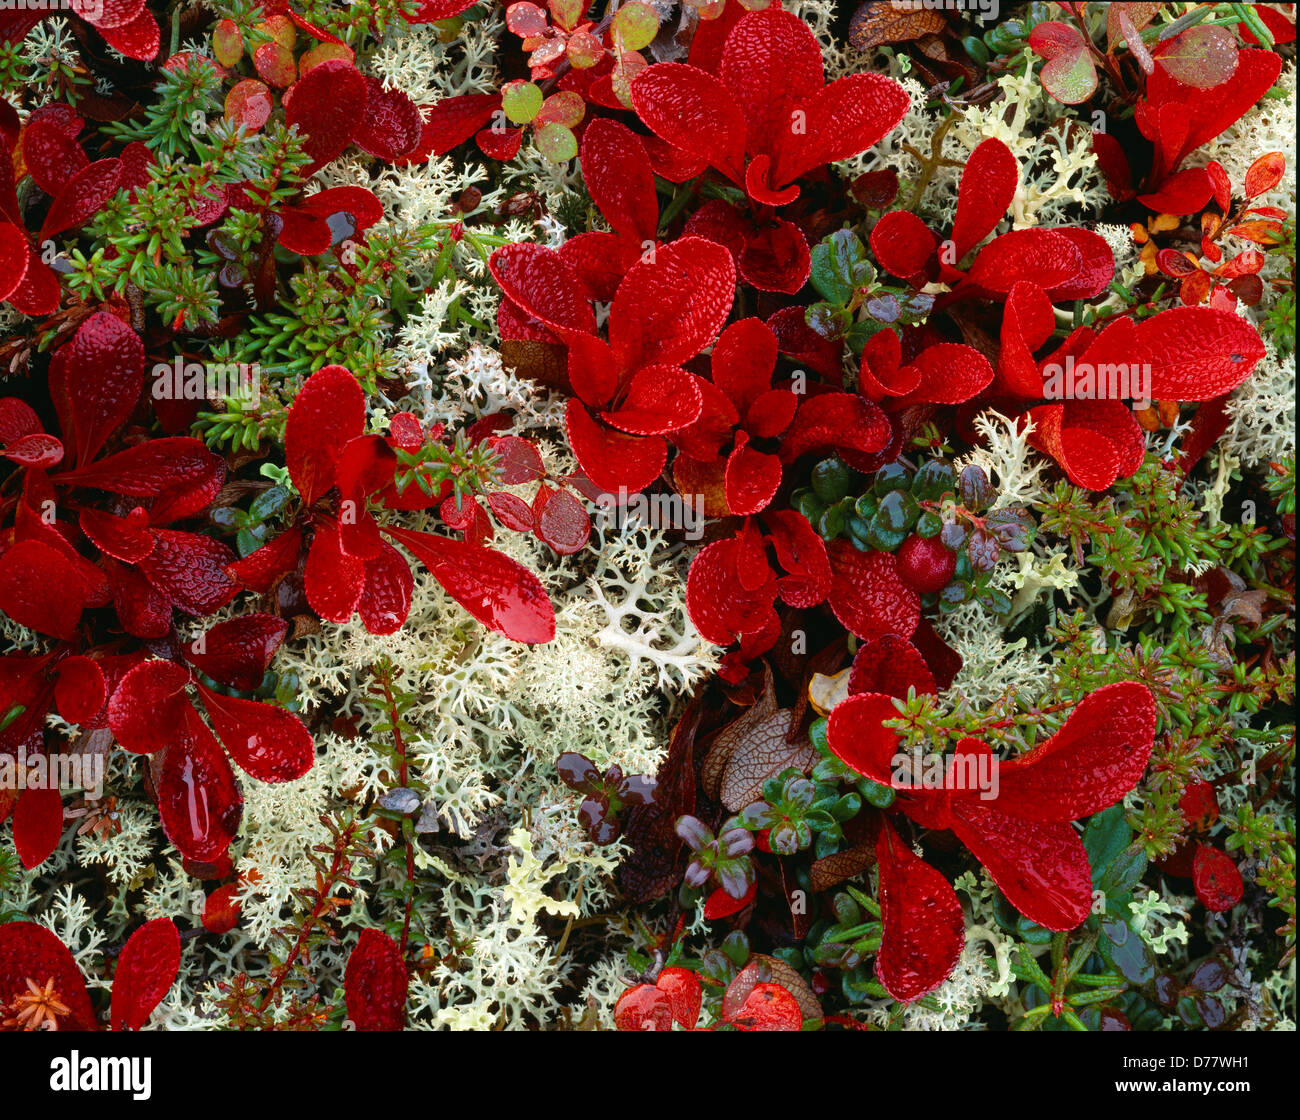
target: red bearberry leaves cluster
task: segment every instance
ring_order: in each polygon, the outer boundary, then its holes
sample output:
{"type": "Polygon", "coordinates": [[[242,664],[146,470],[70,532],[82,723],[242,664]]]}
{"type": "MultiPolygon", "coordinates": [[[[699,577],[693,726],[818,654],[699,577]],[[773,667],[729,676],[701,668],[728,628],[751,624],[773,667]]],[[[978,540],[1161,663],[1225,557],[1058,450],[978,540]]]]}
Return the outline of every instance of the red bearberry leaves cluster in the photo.
{"type": "MultiPolygon", "coordinates": [[[[896,770],[900,739],[884,723],[899,715],[891,696],[875,693],[855,694],[831,710],[827,739],[830,751],[853,770],[898,791],[897,809],[926,829],[949,829],[981,861],[1012,905],[1037,924],[1053,930],[1071,929],[1087,917],[1092,898],[1091,872],[1083,845],[1070,823],[1114,804],[1139,781],[1149,758],[1155,730],[1155,706],[1150,692],[1142,685],[1129,682],[1104,686],[1081,700],[1059,731],[1029,752],[1008,762],[994,759],[987,744],[971,738],[961,740],[953,752],[942,788],[919,788],[896,770]],[[965,779],[983,766],[995,768],[997,782],[984,789],[965,779]]],[[[884,932],[876,973],[894,998],[911,1001],[943,982],[955,963],[964,942],[962,917],[955,893],[944,877],[914,856],[887,820],[876,843],[884,932]]]]}

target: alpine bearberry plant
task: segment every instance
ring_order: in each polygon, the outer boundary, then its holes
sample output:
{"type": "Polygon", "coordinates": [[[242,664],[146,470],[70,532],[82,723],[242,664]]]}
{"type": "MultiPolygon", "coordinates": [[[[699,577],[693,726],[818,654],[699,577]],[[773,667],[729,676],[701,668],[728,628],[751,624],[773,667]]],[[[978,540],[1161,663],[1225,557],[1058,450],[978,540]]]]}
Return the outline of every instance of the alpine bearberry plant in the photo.
{"type": "Polygon", "coordinates": [[[550,0],[544,3],[107,0],[0,11],[0,1022],[3,1030],[1294,1030],[1295,28],[1287,5],[1014,3],[986,18],[971,6],[781,0],[550,0]]]}

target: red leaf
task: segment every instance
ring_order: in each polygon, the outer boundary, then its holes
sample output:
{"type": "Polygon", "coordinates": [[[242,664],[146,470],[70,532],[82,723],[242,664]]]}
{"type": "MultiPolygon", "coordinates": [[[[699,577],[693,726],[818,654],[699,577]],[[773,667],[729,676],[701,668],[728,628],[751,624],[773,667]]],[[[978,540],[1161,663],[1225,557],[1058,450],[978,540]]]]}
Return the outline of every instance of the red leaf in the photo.
{"type": "Polygon", "coordinates": [[[783,473],[780,459],[775,455],[757,451],[747,445],[738,445],[728,458],[725,477],[726,498],[731,513],[737,515],[753,514],[765,509],[771,501],[780,485],[783,473]]]}
{"type": "Polygon", "coordinates": [[[648,67],[631,84],[632,103],[639,117],[655,134],[672,146],[716,167],[738,184],[744,183],[746,128],[744,116],[727,86],[717,78],[695,67],[667,61],[648,67]]]}
{"type": "Polygon", "coordinates": [[[811,265],[810,249],[802,231],[792,222],[776,219],[756,228],[745,243],[737,264],[738,271],[745,281],[758,290],[793,294],[800,290],[810,275],[811,265]]]}
{"type": "Polygon", "coordinates": [[[678,967],[663,968],[656,980],[655,988],[667,995],[673,1020],[685,1030],[693,1030],[698,1020],[702,1002],[702,988],[698,976],[689,970],[678,967]]]}
{"type": "Polygon", "coordinates": [[[113,314],[97,311],[80,325],[71,340],[56,350],[50,364],[50,394],[58,414],[62,431],[71,450],[73,466],[87,466],[109,438],[128,418],[142,392],[145,357],[144,345],[138,335],[113,314]]]}
{"type": "Polygon", "coordinates": [[[830,382],[842,384],[842,372],[840,356],[843,348],[842,342],[827,340],[806,324],[804,308],[797,306],[779,309],[765,321],[777,338],[780,352],[798,363],[804,363],[830,382]]]}
{"type": "Polygon", "coordinates": [[[1172,39],[1159,44],[1154,55],[1155,61],[1176,81],[1200,90],[1208,90],[1224,84],[1233,76],[1238,64],[1238,48],[1233,34],[1223,26],[1199,25],[1187,29],[1172,39]]]}
{"type": "Polygon", "coordinates": [[[1214,194],[1214,184],[1207,171],[1201,167],[1176,172],[1162,181],[1157,191],[1138,195],[1136,199],[1153,212],[1180,215],[1198,214],[1206,206],[1214,194]]]}
{"type": "Polygon", "coordinates": [[[139,1030],[146,1024],[153,1011],[173,984],[180,965],[181,945],[179,932],[170,918],[163,917],[149,921],[132,933],[122,950],[114,977],[110,1014],[110,1025],[113,1030],[139,1030]]]}
{"type": "Polygon", "coordinates": [[[1050,231],[1069,240],[1079,252],[1081,260],[1081,268],[1074,278],[1049,289],[1047,294],[1052,301],[1061,302],[1079,299],[1089,299],[1105,290],[1112,280],[1114,273],[1114,260],[1112,251],[1104,238],[1090,230],[1071,227],[1062,227],[1050,231]]]}
{"type": "Polygon", "coordinates": [[[1087,917],[1092,901],[1091,873],[1085,849],[1069,823],[1030,821],[993,807],[996,803],[967,798],[954,806],[952,829],[982,863],[1014,907],[1031,920],[1051,930],[1072,929],[1087,917]]]}
{"type": "Polygon", "coordinates": [[[630,434],[639,435],[659,435],[678,430],[698,419],[702,405],[701,393],[693,376],[677,366],[656,364],[642,367],[634,374],[621,406],[615,411],[601,411],[601,418],[610,425],[630,434]]]}
{"type": "Polygon", "coordinates": [[[151,61],[159,54],[161,44],[159,27],[152,14],[145,8],[132,21],[119,26],[96,24],[96,29],[111,47],[127,57],[142,61],[151,61]]]}
{"type": "Polygon", "coordinates": [[[151,753],[175,743],[184,735],[191,706],[186,689],[192,678],[190,672],[180,665],[164,660],[147,660],[134,667],[124,676],[108,703],[108,724],[118,742],[127,750],[138,753],[151,753]]]}
{"type": "Polygon", "coordinates": [[[1003,141],[990,138],[981,142],[970,155],[962,174],[952,234],[955,264],[990,233],[1004,217],[1014,198],[1019,178],[1019,163],[1003,141]]]}
{"type": "Polygon", "coordinates": [[[1071,25],[1058,21],[1049,21],[1035,25],[1030,34],[1029,45],[1041,57],[1047,60],[1040,75],[1043,86],[1052,97],[1065,104],[1077,104],[1087,100],[1097,89],[1097,74],[1081,32],[1071,25]]]}
{"type": "Polygon", "coordinates": [[[310,606],[323,620],[340,623],[349,621],[363,595],[365,586],[365,566],[362,560],[342,552],[337,523],[320,518],[317,523],[304,570],[305,593],[310,606]]]}
{"type": "Polygon", "coordinates": [[[288,623],[266,613],[252,613],[222,622],[210,628],[198,639],[183,646],[182,655],[202,673],[222,683],[241,690],[254,690],[260,687],[273,656],[287,633],[288,623]]]}
{"type": "Polygon", "coordinates": [[[104,706],[107,696],[107,688],[104,674],[97,662],[85,656],[72,656],[59,663],[57,682],[55,688],[55,700],[60,716],[71,723],[85,724],[94,719],[104,706]]]}
{"type": "MultiPolygon", "coordinates": [[[[993,381],[994,372],[986,357],[972,347],[956,343],[938,343],[921,352],[910,365],[917,375],[917,387],[904,398],[906,403],[919,402],[945,404],[962,403],[977,395],[993,381]]],[[[907,379],[908,374],[904,370],[900,377],[907,379]]],[[[879,448],[863,448],[860,450],[879,450],[879,448]]]]}
{"type": "Polygon", "coordinates": [[[56,196],[71,178],[88,165],[89,161],[80,146],[52,116],[31,119],[21,135],[21,153],[28,172],[39,187],[51,197],[56,196]]]}
{"type": "Polygon", "coordinates": [[[699,237],[685,237],[655,250],[652,258],[639,260],[628,272],[618,290],[609,316],[609,342],[622,369],[636,369],[650,365],[677,365],[695,356],[720,330],[732,305],[736,270],[729,253],[719,245],[699,237]]]}
{"type": "Polygon", "coordinates": [[[536,536],[562,555],[571,555],[583,550],[590,536],[591,521],[587,510],[577,498],[566,490],[544,491],[538,495],[540,508],[533,511],[536,518],[536,536]],[[547,494],[543,502],[542,493],[547,494]]]}
{"type": "Polygon", "coordinates": [[[409,530],[389,529],[389,535],[419,559],[450,595],[483,624],[513,640],[529,644],[549,642],[554,636],[555,626],[553,608],[541,583],[531,571],[495,550],[431,534],[409,530]]]}
{"type": "Polygon", "coordinates": [[[892,554],[881,552],[863,553],[843,539],[832,542],[828,549],[833,575],[828,601],[835,615],[848,630],[864,641],[872,641],[886,633],[908,639],[916,628],[920,615],[920,597],[898,577],[896,559],[892,554]]]}
{"type": "Polygon", "coordinates": [[[28,982],[33,982],[42,988],[52,980],[60,1001],[70,1010],[58,1023],[59,1028],[86,1031],[97,1030],[97,1024],[83,978],[71,953],[55,933],[33,922],[15,921],[0,925],[0,1005],[9,1005],[15,996],[29,993],[28,982]]]}
{"type": "Polygon", "coordinates": [[[57,548],[38,540],[24,540],[15,544],[0,556],[0,609],[17,623],[53,637],[68,640],[73,636],[86,602],[85,586],[71,563],[57,548]]]}
{"type": "Polygon", "coordinates": [[[272,704],[221,695],[199,683],[198,687],[214,729],[221,743],[244,771],[264,782],[284,782],[300,778],[311,769],[315,759],[314,742],[306,727],[296,715],[272,704]]]}
{"type": "Polygon", "coordinates": [[[1244,891],[1244,885],[1239,869],[1232,859],[1219,849],[1205,844],[1197,844],[1193,865],[1193,882],[1196,895],[1207,910],[1217,913],[1228,911],[1240,902],[1244,891]]]}
{"type": "Polygon", "coordinates": [[[951,885],[938,871],[914,855],[897,837],[890,823],[884,822],[876,846],[883,934],[875,965],[876,975],[891,996],[902,1002],[910,1002],[938,987],[951,973],[961,955],[965,942],[965,925],[960,903],[951,885]]]}
{"type": "Polygon", "coordinates": [[[764,565],[747,582],[758,585],[756,590],[746,591],[737,568],[741,553],[738,541],[733,538],[709,544],[694,557],[688,574],[687,587],[687,606],[692,622],[704,639],[717,645],[728,645],[744,634],[754,633],[764,628],[775,615],[772,605],[776,592],[774,574],[764,565]]]}
{"type": "Polygon", "coordinates": [[[798,1002],[788,990],[776,983],[758,983],[751,991],[742,1006],[729,1021],[736,1029],[744,1031],[797,1031],[801,1029],[803,1018],[798,1002]]]}
{"type": "Polygon", "coordinates": [[[716,888],[705,901],[703,908],[704,917],[709,920],[716,920],[727,917],[739,912],[752,903],[757,894],[757,883],[751,884],[740,899],[732,897],[723,887],[716,888]]]}
{"type": "Polygon", "coordinates": [[[580,160],[584,182],[595,204],[614,230],[642,246],[656,241],[659,212],[650,163],[641,140],[621,123],[598,117],[584,130],[580,160]]]}
{"type": "Polygon", "coordinates": [[[26,269],[19,284],[8,295],[9,303],[20,313],[31,316],[48,315],[57,309],[60,293],[60,284],[57,276],[41,259],[34,249],[29,251],[26,269]]]}
{"type": "Polygon", "coordinates": [[[763,519],[771,531],[769,539],[774,547],[780,566],[787,574],[776,581],[779,597],[787,604],[798,609],[807,609],[822,602],[830,590],[832,574],[825,543],[802,515],[795,511],[767,510],[763,519]]]}
{"type": "Polygon", "coordinates": [[[497,249],[490,257],[490,270],[505,296],[527,314],[563,337],[569,332],[595,334],[595,320],[582,278],[556,251],[531,243],[516,243],[497,249]]]}
{"type": "Polygon", "coordinates": [[[1091,815],[1119,801],[1140,780],[1149,759],[1155,728],[1155,706],[1149,689],[1135,681],[1108,685],[1091,692],[1080,702],[1057,733],[1027,753],[1000,765],[1000,805],[1007,811],[1028,819],[1043,821],[1068,821],[1091,815]]]}
{"type": "Polygon", "coordinates": [[[64,186],[51,205],[37,238],[38,242],[43,242],[62,232],[81,225],[100,210],[118,189],[123,169],[121,161],[115,157],[93,162],[75,174],[64,186]]]}
{"type": "Polygon", "coordinates": [[[329,225],[324,219],[303,211],[286,208],[280,211],[278,215],[282,224],[276,240],[289,251],[305,256],[312,256],[326,252],[331,246],[333,234],[329,225]]]}
{"type": "Polygon", "coordinates": [[[387,88],[376,78],[365,76],[365,111],[357,125],[354,138],[359,147],[371,154],[387,161],[394,160],[413,151],[422,140],[423,122],[420,110],[409,97],[398,88],[387,88]]]}
{"type": "Polygon", "coordinates": [[[660,435],[645,437],[625,434],[604,427],[597,423],[578,400],[572,399],[567,403],[565,426],[569,444],[587,477],[602,490],[616,494],[623,488],[629,493],[641,492],[659,477],[667,458],[667,443],[660,435]]]}
{"type": "Polygon", "coordinates": [[[370,190],[356,186],[347,185],[322,190],[306,198],[300,203],[299,208],[320,218],[329,218],[340,213],[350,215],[354,227],[354,234],[363,232],[384,217],[383,205],[370,190]]]}
{"type": "Polygon", "coordinates": [[[1083,265],[1082,255],[1071,239],[1057,232],[1036,228],[1011,231],[996,238],[981,250],[973,263],[970,273],[970,281],[990,291],[1006,293],[1018,282],[1030,281],[1045,289],[1066,284],[1078,277],[1083,265]]]}
{"type": "Polygon", "coordinates": [[[545,476],[545,469],[541,456],[533,442],[523,438],[511,436],[502,436],[493,443],[492,448],[497,457],[497,463],[500,470],[500,481],[507,485],[516,485],[522,483],[535,481],[545,476]]]}
{"type": "Polygon", "coordinates": [[[295,525],[245,557],[227,565],[225,572],[241,587],[262,594],[267,594],[273,585],[296,568],[301,547],[302,531],[295,525]]]}
{"type": "Polygon", "coordinates": [[[8,298],[21,284],[27,272],[30,251],[25,235],[15,226],[6,222],[0,224],[0,300],[8,298]]]}
{"type": "Polygon", "coordinates": [[[106,490],[131,497],[151,499],[148,520],[151,525],[163,524],[188,517],[204,509],[219,491],[225,476],[224,461],[194,437],[165,437],[134,445],[88,466],[56,476],[56,482],[106,490]]]}
{"type": "Polygon", "coordinates": [[[910,687],[918,694],[936,694],[937,688],[934,677],[920,652],[911,643],[892,634],[886,634],[861,646],[853,662],[848,685],[849,694],[864,693],[876,693],[905,699],[910,687]]]}
{"type": "Polygon", "coordinates": [[[341,155],[366,116],[367,88],[365,80],[351,63],[338,59],[332,59],[314,67],[289,89],[285,107],[286,125],[297,128],[304,139],[304,149],[313,162],[305,170],[307,174],[341,155]]]}
{"type": "MultiPolygon", "coordinates": [[[[1151,387],[1154,400],[1203,401],[1219,396],[1241,384],[1265,355],[1265,348],[1254,326],[1234,313],[1206,308],[1170,308],[1137,324],[1133,331],[1133,349],[1124,360],[1149,364],[1151,368],[1151,387]]],[[[1104,355],[1096,357],[1091,349],[1084,356],[1085,360],[1095,362],[1107,360],[1104,355]]]]}
{"type": "Polygon", "coordinates": [[[152,584],[188,613],[204,617],[232,600],[239,589],[223,569],[234,560],[234,553],[222,542],[199,534],[170,530],[154,530],[155,549],[139,563],[138,568],[152,584]]]}
{"type": "Polygon", "coordinates": [[[723,331],[713,349],[711,364],[713,382],[728,398],[742,417],[760,396],[769,390],[777,356],[777,341],[772,329],[757,318],[748,318],[731,324],[723,331]]]}
{"type": "Polygon", "coordinates": [[[895,276],[906,279],[921,272],[934,253],[936,239],[927,226],[909,210],[895,210],[883,216],[872,229],[869,238],[873,254],[881,267],[895,276]]]}
{"type": "Polygon", "coordinates": [[[219,887],[207,895],[202,912],[201,921],[204,929],[211,933],[222,934],[229,932],[237,926],[241,911],[241,906],[238,900],[239,883],[232,883],[219,887]]]}
{"type": "Polygon", "coordinates": [[[59,789],[29,788],[20,792],[14,811],[12,824],[15,847],[24,868],[29,870],[42,864],[56,849],[62,834],[63,818],[62,798],[59,789]]]}
{"type": "Polygon", "coordinates": [[[1281,152],[1271,152],[1260,156],[1252,163],[1245,176],[1244,188],[1247,199],[1253,199],[1274,189],[1281,180],[1285,172],[1286,162],[1281,152]]]}
{"type": "Polygon", "coordinates": [[[613,1014],[616,1028],[621,1031],[671,1031],[674,1020],[673,1002],[668,993],[650,984],[640,984],[625,991],[618,999],[613,1014]]]}
{"type": "Polygon", "coordinates": [[[339,365],[331,365],[314,372],[295,396],[285,424],[285,456],[290,475],[306,506],[312,505],[334,486],[340,458],[347,443],[363,433],[365,421],[365,393],[350,371],[339,365]]]}
{"type": "Polygon", "coordinates": [[[80,514],[79,523],[83,533],[101,552],[128,563],[137,563],[153,550],[155,541],[147,526],[147,517],[140,508],[124,519],[92,509],[83,509],[80,514]]]}
{"type": "Polygon", "coordinates": [[[344,981],[347,1014],[357,1030],[374,1031],[400,1031],[405,1027],[408,978],[400,949],[395,941],[378,929],[364,929],[348,959],[344,981]]]}
{"type": "Polygon", "coordinates": [[[409,613],[414,583],[409,563],[399,552],[386,542],[382,542],[380,552],[365,561],[364,588],[356,608],[368,633],[379,635],[394,633],[401,628],[409,613]]]}
{"type": "Polygon", "coordinates": [[[186,733],[170,745],[164,754],[156,791],[159,814],[165,833],[184,857],[200,862],[212,862],[221,858],[236,834],[242,814],[242,796],[225,754],[196,711],[190,706],[186,713],[186,733]]]}
{"type": "Polygon", "coordinates": [[[469,139],[487,124],[501,105],[500,94],[468,94],[443,99],[420,109],[423,119],[421,137],[414,151],[393,161],[398,166],[425,161],[430,155],[442,155],[469,139]]]}
{"type": "Polygon", "coordinates": [[[788,465],[804,455],[823,452],[832,448],[843,448],[869,453],[879,451],[888,445],[892,431],[889,420],[877,405],[852,393],[827,393],[809,398],[801,404],[793,422],[783,438],[780,450],[781,461],[788,465]]]}

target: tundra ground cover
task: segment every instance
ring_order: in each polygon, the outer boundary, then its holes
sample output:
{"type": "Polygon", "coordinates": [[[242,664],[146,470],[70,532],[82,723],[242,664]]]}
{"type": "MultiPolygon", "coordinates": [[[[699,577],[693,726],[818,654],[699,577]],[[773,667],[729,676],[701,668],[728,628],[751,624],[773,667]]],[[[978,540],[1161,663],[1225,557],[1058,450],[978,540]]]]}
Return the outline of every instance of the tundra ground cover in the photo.
{"type": "Polygon", "coordinates": [[[1285,5],[1127,4],[836,5],[825,0],[500,4],[105,0],[0,11],[0,1024],[15,1029],[1293,1030],[1294,1024],[1294,23],[1285,5]]]}

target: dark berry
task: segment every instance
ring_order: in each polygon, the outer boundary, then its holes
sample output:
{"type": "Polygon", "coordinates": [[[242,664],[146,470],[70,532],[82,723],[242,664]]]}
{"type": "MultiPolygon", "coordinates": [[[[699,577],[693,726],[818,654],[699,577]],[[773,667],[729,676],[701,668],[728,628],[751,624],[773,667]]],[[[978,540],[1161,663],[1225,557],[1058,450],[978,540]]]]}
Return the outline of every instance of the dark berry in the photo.
{"type": "Polygon", "coordinates": [[[898,572],[904,583],[921,593],[937,592],[945,586],[953,576],[956,566],[956,556],[936,538],[927,539],[914,534],[902,544],[897,552],[898,572]]]}

